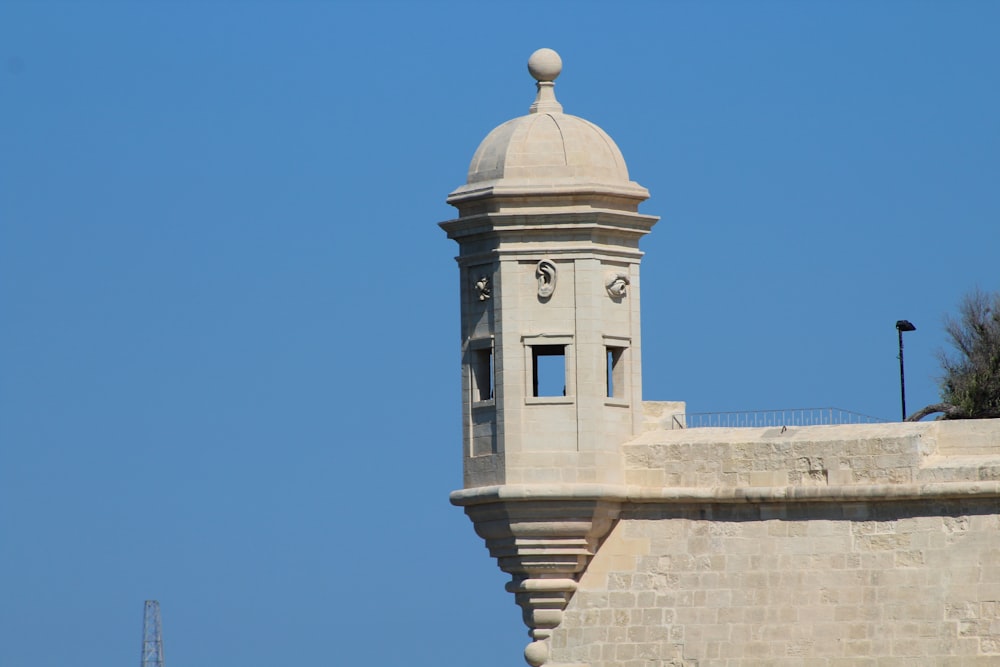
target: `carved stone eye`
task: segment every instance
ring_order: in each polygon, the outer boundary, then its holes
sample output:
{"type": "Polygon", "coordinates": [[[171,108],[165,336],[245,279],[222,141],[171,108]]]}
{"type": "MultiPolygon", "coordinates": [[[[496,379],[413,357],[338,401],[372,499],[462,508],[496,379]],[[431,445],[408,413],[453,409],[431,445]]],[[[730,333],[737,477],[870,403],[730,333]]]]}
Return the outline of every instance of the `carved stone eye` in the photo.
{"type": "Polygon", "coordinates": [[[619,299],[623,298],[627,296],[627,286],[631,284],[628,275],[622,272],[608,272],[605,276],[605,281],[607,292],[612,298],[619,299]]]}
{"type": "Polygon", "coordinates": [[[554,263],[547,259],[542,259],[536,266],[536,270],[535,274],[538,282],[538,296],[543,299],[551,297],[554,292],[556,284],[556,267],[554,263]]]}

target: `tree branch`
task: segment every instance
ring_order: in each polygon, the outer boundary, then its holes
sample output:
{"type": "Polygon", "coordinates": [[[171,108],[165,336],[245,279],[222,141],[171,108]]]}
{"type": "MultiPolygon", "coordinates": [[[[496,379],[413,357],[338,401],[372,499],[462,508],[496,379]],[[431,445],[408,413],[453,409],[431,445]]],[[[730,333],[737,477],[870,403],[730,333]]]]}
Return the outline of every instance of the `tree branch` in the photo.
{"type": "Polygon", "coordinates": [[[962,415],[961,410],[956,406],[946,403],[940,403],[929,405],[907,417],[905,421],[910,422],[916,422],[931,414],[938,413],[944,413],[936,419],[949,419],[960,418],[962,415]]]}

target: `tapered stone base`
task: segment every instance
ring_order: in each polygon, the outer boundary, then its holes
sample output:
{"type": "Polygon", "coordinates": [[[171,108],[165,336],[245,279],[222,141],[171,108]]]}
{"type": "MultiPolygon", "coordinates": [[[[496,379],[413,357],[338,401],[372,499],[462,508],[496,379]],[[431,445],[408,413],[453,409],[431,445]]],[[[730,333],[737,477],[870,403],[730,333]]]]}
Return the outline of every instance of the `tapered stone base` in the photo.
{"type": "Polygon", "coordinates": [[[493,494],[477,496],[465,492],[460,499],[453,496],[453,502],[462,505],[501,569],[513,577],[506,587],[522,610],[522,617],[533,640],[525,650],[525,660],[533,667],[540,667],[548,660],[548,638],[562,620],[563,612],[576,589],[579,577],[585,570],[603,538],[607,535],[618,516],[620,502],[597,497],[530,497],[530,493],[508,499],[495,490],[493,494]]]}

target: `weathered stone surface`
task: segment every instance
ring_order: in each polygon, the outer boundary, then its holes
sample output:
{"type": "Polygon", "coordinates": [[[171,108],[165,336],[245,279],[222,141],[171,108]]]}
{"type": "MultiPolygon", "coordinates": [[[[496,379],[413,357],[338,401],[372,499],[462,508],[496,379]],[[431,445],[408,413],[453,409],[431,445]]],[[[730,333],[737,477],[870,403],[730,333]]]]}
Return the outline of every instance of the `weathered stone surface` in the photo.
{"type": "Polygon", "coordinates": [[[584,661],[591,665],[793,665],[1000,664],[1000,485],[989,479],[1000,466],[1000,419],[988,421],[805,427],[788,429],[705,429],[648,431],[622,447],[628,488],[620,520],[592,561],[551,640],[553,664],[584,661]]]}
{"type": "Polygon", "coordinates": [[[586,662],[594,667],[627,664],[670,664],[713,665],[1000,664],[1000,624],[997,620],[1000,574],[1000,499],[928,502],[866,502],[844,507],[834,503],[691,505],[634,504],[623,510],[622,518],[592,562],[552,639],[552,662],[586,662]]]}

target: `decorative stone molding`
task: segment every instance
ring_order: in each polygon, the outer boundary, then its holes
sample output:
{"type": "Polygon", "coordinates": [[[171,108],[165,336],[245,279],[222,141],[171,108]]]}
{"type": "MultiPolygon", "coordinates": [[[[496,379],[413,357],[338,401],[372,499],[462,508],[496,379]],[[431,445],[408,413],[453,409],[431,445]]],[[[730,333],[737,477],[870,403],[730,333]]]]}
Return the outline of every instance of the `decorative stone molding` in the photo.
{"type": "Polygon", "coordinates": [[[630,280],[627,274],[623,272],[616,272],[612,271],[605,274],[605,284],[608,294],[615,299],[621,299],[627,296],[627,286],[630,285],[630,280]]]}
{"type": "Polygon", "coordinates": [[[537,262],[535,274],[538,282],[538,296],[543,299],[551,297],[555,289],[557,272],[556,265],[550,260],[544,259],[537,262]]]}
{"type": "Polygon", "coordinates": [[[531,496],[505,492],[505,486],[456,492],[452,497],[453,504],[462,505],[500,568],[512,577],[505,590],[514,594],[533,641],[525,648],[525,660],[533,667],[539,667],[547,662],[549,655],[548,639],[562,620],[564,610],[576,590],[579,577],[584,572],[602,540],[610,531],[619,514],[620,502],[599,497],[583,497],[573,493],[531,496]]]}

